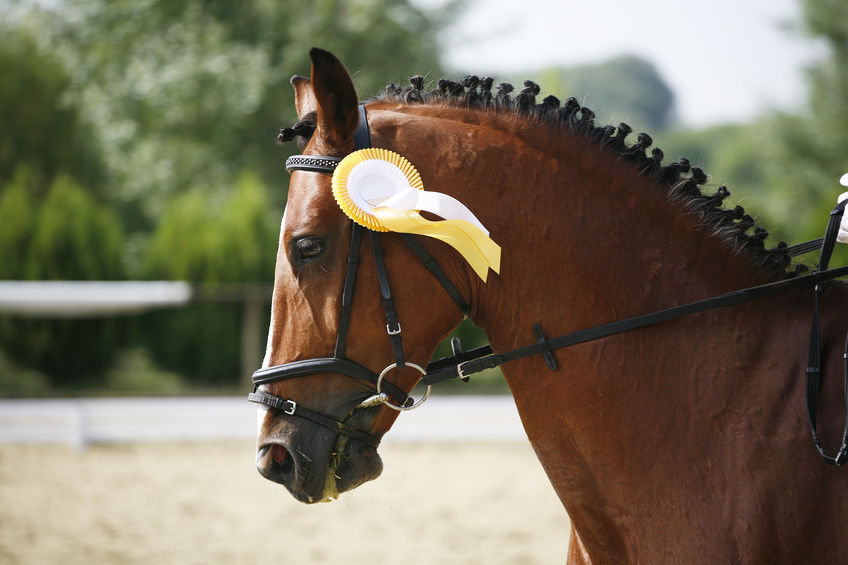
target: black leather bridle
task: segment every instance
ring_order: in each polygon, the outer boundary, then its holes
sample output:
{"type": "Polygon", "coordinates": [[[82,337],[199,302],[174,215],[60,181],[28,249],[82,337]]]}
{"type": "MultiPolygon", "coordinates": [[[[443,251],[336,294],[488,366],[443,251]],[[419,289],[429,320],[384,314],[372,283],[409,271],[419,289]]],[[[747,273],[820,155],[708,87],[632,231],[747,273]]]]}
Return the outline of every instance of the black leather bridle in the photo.
{"type": "MultiPolygon", "coordinates": [[[[541,354],[550,370],[556,370],[555,350],[676,319],[696,313],[743,303],[795,289],[812,288],[814,298],[814,307],[807,375],[806,405],[814,444],[821,457],[829,464],[840,466],[848,461],[848,335],[845,348],[844,406],[845,416],[841,446],[834,457],[826,455],[817,433],[817,408],[821,385],[821,358],[820,301],[822,283],[848,274],[848,266],[827,269],[847,202],[843,201],[832,210],[824,238],[796,245],[789,249],[790,256],[806,253],[820,246],[819,269],[809,274],[731,292],[707,299],[582,330],[548,339],[538,324],[532,327],[535,343],[496,355],[488,344],[466,352],[455,337],[452,343],[453,355],[428,364],[426,370],[403,359],[402,328],[398,320],[383,257],[379,234],[353,223],[347,271],[343,290],[340,323],[333,357],[308,359],[260,369],[253,374],[254,391],[248,397],[250,401],[270,406],[286,416],[299,416],[332,430],[377,447],[379,440],[366,432],[352,428],[343,421],[306,409],[295,402],[258,390],[259,385],[321,373],[335,373],[370,382],[376,386],[376,394],[364,400],[358,408],[383,404],[396,409],[408,409],[421,404],[427,396],[414,403],[408,395],[383,378],[389,370],[409,365],[419,370],[429,391],[432,385],[456,378],[468,380],[469,376],[511,361],[541,354]],[[386,327],[396,360],[379,375],[360,364],[344,357],[362,231],[369,232],[387,323],[386,327]],[[389,396],[399,402],[395,405],[389,400],[389,396]]],[[[412,235],[399,233],[466,316],[470,315],[471,307],[434,259],[412,235]]],[[[297,155],[287,158],[286,169],[332,174],[342,158],[325,156],[297,155]]],[[[364,105],[359,105],[359,126],[355,134],[355,150],[371,147],[370,134],[364,105]]]]}
{"type": "MultiPolygon", "coordinates": [[[[402,341],[402,327],[398,318],[384,261],[380,234],[352,222],[350,248],[347,260],[347,270],[343,290],[339,326],[333,356],[295,361],[257,370],[252,376],[254,391],[247,396],[250,401],[268,406],[287,416],[300,416],[326,428],[359,440],[376,447],[380,441],[366,432],[352,428],[342,420],[307,409],[290,399],[286,399],[258,390],[259,386],[288,379],[323,373],[335,373],[372,383],[376,388],[376,394],[363,400],[358,407],[366,407],[384,404],[396,409],[407,409],[417,405],[406,393],[384,378],[390,369],[403,368],[408,365],[425,374],[424,368],[405,360],[402,341]],[[368,231],[386,318],[386,332],[391,342],[395,361],[379,375],[366,367],[345,357],[345,351],[363,231],[368,231]],[[397,404],[390,402],[391,397],[397,404]]],[[[412,235],[401,234],[404,240],[451,297],[466,317],[472,309],[435,260],[412,235]]],[[[332,174],[342,158],[323,156],[298,155],[287,158],[286,168],[289,172],[297,170],[320,173],[332,174]]],[[[370,134],[364,105],[359,105],[359,123],[354,138],[354,151],[371,147],[370,134]]]]}

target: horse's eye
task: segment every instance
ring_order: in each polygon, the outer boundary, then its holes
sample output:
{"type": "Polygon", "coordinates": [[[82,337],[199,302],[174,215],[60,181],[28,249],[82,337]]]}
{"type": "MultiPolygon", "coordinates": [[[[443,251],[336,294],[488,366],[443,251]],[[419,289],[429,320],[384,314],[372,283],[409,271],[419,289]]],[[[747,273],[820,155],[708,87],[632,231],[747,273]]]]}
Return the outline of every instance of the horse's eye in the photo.
{"type": "Polygon", "coordinates": [[[324,252],[324,244],[320,239],[314,238],[304,238],[296,241],[296,247],[298,254],[298,259],[304,263],[317,258],[324,252]]]}

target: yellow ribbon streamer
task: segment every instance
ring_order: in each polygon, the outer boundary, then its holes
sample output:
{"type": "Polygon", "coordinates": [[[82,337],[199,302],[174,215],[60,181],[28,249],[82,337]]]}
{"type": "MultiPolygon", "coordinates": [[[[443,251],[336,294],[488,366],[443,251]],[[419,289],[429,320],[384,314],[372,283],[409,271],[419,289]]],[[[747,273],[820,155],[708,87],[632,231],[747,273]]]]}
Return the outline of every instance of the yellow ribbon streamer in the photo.
{"type": "Polygon", "coordinates": [[[466,220],[449,220],[431,221],[424,218],[415,210],[402,210],[386,207],[377,207],[371,211],[382,225],[391,231],[395,232],[416,234],[436,238],[450,245],[462,255],[481,279],[486,282],[489,268],[498,273],[500,268],[501,248],[475,225],[466,220]]]}
{"type": "Polygon", "coordinates": [[[489,268],[499,273],[501,248],[488,237],[488,232],[471,211],[455,198],[442,193],[425,191],[420,177],[414,166],[402,156],[389,150],[378,148],[368,148],[352,152],[337,165],[331,182],[333,194],[340,208],[354,221],[374,231],[390,231],[423,235],[441,240],[456,249],[469,263],[480,278],[486,282],[489,268]],[[445,219],[438,221],[428,221],[419,214],[422,209],[445,219]]]}

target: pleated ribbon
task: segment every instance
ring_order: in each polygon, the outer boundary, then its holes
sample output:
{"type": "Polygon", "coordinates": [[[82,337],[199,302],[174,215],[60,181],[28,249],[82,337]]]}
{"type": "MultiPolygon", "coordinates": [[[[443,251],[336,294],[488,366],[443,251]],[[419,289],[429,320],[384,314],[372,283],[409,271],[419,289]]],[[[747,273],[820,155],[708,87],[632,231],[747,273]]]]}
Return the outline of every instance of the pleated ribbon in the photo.
{"type": "Polygon", "coordinates": [[[354,221],[372,230],[415,234],[435,238],[451,246],[461,254],[481,279],[486,282],[489,268],[499,273],[501,249],[489,236],[489,232],[467,207],[455,198],[442,193],[424,190],[419,174],[407,159],[396,153],[384,149],[370,148],[353,152],[338,164],[332,180],[333,194],[341,209],[354,221]],[[429,220],[419,214],[424,210],[444,219],[435,221],[429,220]]]}

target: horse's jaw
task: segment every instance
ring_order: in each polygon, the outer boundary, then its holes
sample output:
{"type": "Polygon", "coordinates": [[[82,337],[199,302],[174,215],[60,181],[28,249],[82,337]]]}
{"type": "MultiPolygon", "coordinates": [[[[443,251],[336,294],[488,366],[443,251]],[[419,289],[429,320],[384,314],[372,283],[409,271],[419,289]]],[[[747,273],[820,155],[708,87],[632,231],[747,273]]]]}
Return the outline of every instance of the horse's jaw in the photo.
{"type": "Polygon", "coordinates": [[[377,478],[382,472],[383,466],[381,458],[375,448],[345,436],[339,435],[305,420],[281,419],[260,408],[260,412],[265,411],[264,421],[259,431],[256,462],[257,470],[264,478],[282,485],[299,501],[308,504],[333,501],[342,493],[353,489],[364,483],[377,478]]]}

